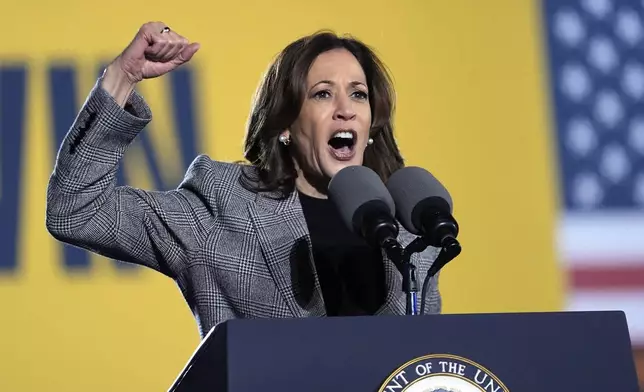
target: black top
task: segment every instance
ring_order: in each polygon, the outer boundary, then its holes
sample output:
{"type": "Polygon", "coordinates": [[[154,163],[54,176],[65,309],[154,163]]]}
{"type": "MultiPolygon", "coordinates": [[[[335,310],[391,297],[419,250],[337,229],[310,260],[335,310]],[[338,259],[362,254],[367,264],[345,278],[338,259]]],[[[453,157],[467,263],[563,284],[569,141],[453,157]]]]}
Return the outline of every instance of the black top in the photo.
{"type": "Polygon", "coordinates": [[[348,229],[342,220],[331,200],[313,198],[300,193],[300,199],[311,237],[316,270],[318,275],[328,316],[372,315],[383,305],[386,295],[385,279],[381,251],[370,246],[360,237],[348,229]]]}

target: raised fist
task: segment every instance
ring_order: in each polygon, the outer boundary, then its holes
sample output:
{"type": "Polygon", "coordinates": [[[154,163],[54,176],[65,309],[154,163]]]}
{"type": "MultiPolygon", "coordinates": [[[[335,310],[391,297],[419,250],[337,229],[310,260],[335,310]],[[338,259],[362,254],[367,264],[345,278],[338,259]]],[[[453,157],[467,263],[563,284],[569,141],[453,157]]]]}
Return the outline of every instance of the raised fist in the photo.
{"type": "Polygon", "coordinates": [[[131,84],[135,84],[145,79],[158,77],[171,71],[190,60],[199,48],[199,43],[191,43],[185,38],[173,31],[162,22],[150,22],[143,25],[127,48],[115,59],[112,65],[120,70],[131,84]]]}

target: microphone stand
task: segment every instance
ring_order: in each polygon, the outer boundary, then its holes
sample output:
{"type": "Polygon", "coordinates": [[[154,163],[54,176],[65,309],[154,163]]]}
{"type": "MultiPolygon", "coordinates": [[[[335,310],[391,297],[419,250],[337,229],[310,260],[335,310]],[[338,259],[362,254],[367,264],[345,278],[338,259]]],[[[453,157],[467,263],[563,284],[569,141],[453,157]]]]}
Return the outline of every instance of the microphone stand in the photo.
{"type": "Polygon", "coordinates": [[[394,263],[402,275],[402,285],[403,290],[406,294],[406,315],[418,315],[417,299],[418,287],[415,271],[416,267],[410,261],[411,255],[416,252],[408,250],[415,241],[411,243],[408,247],[404,248],[400,245],[396,239],[390,237],[385,240],[382,246],[385,250],[387,255],[394,263]]]}
{"type": "Polygon", "coordinates": [[[414,242],[404,249],[397,240],[398,228],[397,224],[385,214],[380,214],[376,213],[365,216],[365,224],[363,228],[363,236],[379,246],[380,248],[384,249],[387,255],[393,262],[401,273],[403,278],[402,286],[403,290],[406,294],[406,315],[418,315],[418,309],[417,302],[418,286],[415,272],[416,268],[410,261],[411,254],[417,252],[417,247],[414,242]]]}
{"type": "Polygon", "coordinates": [[[436,213],[426,233],[431,233],[433,237],[425,236],[418,236],[404,248],[397,240],[398,229],[397,225],[382,214],[374,214],[366,217],[365,222],[369,223],[363,227],[363,236],[384,249],[387,255],[393,262],[402,275],[402,288],[406,295],[406,315],[418,315],[418,283],[416,277],[416,268],[411,262],[411,254],[423,252],[429,245],[440,246],[442,250],[430,268],[423,284],[420,314],[424,314],[426,292],[429,280],[434,275],[446,264],[460,253],[460,245],[453,234],[458,233],[456,223],[450,216],[446,217],[440,213],[436,213]]]}
{"type": "Polygon", "coordinates": [[[417,300],[418,286],[415,273],[416,268],[410,261],[412,254],[422,252],[430,245],[425,237],[420,236],[414,239],[408,246],[404,248],[393,238],[389,238],[383,242],[383,246],[388,256],[394,263],[402,275],[403,279],[402,285],[407,297],[406,300],[406,315],[423,315],[425,310],[425,301],[430,279],[434,276],[450,261],[460,254],[461,250],[460,243],[452,236],[446,236],[444,240],[439,254],[427,273],[422,286],[421,303],[420,312],[417,311],[417,300]]]}
{"type": "Polygon", "coordinates": [[[381,238],[381,244],[388,256],[394,263],[403,276],[403,291],[407,294],[406,309],[406,315],[423,315],[425,310],[425,301],[430,279],[434,276],[450,261],[461,253],[461,245],[455,237],[458,232],[458,225],[451,215],[435,211],[430,211],[432,220],[428,220],[425,232],[429,234],[417,237],[404,248],[398,242],[395,238],[388,236],[381,238]],[[422,289],[420,314],[417,310],[417,301],[418,285],[415,273],[416,267],[410,262],[412,254],[423,252],[429,245],[441,247],[439,254],[429,269],[423,283],[422,289]]]}

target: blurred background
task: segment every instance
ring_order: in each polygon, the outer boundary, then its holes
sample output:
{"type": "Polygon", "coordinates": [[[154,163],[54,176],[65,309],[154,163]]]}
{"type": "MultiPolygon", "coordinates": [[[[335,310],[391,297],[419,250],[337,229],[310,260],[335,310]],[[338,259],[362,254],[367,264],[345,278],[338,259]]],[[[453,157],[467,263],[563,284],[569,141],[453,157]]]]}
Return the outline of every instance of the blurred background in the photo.
{"type": "Polygon", "coordinates": [[[4,3],[0,15],[0,100],[1,151],[0,208],[0,391],[67,390],[123,390],[154,391],[167,389],[200,341],[196,324],[175,283],[160,275],[59,244],[46,232],[44,219],[46,187],[57,148],[102,68],[126,46],[142,23],[158,19],[202,47],[189,66],[162,78],[142,83],[139,89],[153,109],[154,120],[129,149],[119,174],[121,183],[149,189],[176,188],[189,162],[200,152],[225,162],[242,159],[242,140],[252,95],[270,60],[290,41],[323,28],[351,34],[371,44],[393,73],[397,94],[396,136],[408,164],[423,166],[432,172],[450,189],[461,228],[462,254],[444,268],[441,279],[445,313],[460,313],[616,309],[625,311],[642,378],[644,338],[644,28],[644,9],[641,1],[579,0],[454,0],[448,1],[414,0],[243,1],[159,0],[152,3],[112,0],[108,2],[24,0],[4,3]]]}

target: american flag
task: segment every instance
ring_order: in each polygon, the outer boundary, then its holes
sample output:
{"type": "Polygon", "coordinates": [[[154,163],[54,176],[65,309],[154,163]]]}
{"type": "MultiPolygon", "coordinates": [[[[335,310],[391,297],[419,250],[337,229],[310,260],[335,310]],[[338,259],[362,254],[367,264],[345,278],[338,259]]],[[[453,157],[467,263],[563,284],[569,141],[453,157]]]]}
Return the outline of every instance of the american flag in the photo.
{"type": "Polygon", "coordinates": [[[568,310],[623,310],[626,314],[633,344],[644,346],[644,1],[618,0],[544,0],[543,6],[555,132],[557,167],[559,171],[559,213],[556,237],[559,259],[567,274],[566,306],[568,310]]]}

